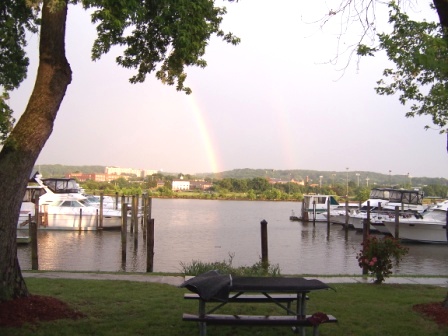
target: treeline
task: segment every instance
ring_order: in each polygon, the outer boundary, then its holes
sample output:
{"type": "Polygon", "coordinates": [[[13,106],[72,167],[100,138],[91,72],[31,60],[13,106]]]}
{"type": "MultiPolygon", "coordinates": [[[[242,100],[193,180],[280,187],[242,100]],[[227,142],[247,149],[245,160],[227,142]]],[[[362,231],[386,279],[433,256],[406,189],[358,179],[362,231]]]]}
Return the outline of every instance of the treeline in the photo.
{"type": "MultiPolygon", "coordinates": [[[[178,177],[173,176],[165,176],[162,174],[158,174],[151,176],[147,176],[143,181],[138,179],[128,179],[121,177],[111,182],[102,182],[88,181],[80,184],[87,192],[96,193],[102,192],[105,194],[112,195],[117,193],[121,195],[139,195],[146,193],[155,197],[174,197],[193,198],[216,199],[238,199],[261,200],[302,200],[304,194],[315,193],[336,195],[343,198],[347,194],[351,200],[363,201],[369,198],[371,187],[363,186],[359,186],[353,181],[344,184],[340,183],[329,185],[322,184],[317,186],[308,184],[302,185],[293,182],[281,183],[270,183],[268,179],[261,177],[243,179],[229,178],[224,178],[219,180],[205,179],[212,183],[212,187],[207,190],[192,190],[185,192],[179,192],[171,190],[172,180],[178,177]],[[157,185],[157,181],[163,181],[163,186],[157,185]]],[[[442,198],[446,198],[448,194],[448,186],[440,185],[429,185],[422,188],[426,196],[442,198]]],[[[395,186],[410,189],[410,185],[395,186]]]]}
{"type": "MultiPolygon", "coordinates": [[[[300,199],[302,194],[311,193],[331,194],[341,196],[349,195],[352,199],[366,200],[372,187],[384,187],[411,188],[420,187],[427,197],[448,198],[448,180],[441,178],[420,178],[397,175],[388,175],[366,172],[361,173],[349,172],[328,172],[303,170],[236,169],[218,174],[202,174],[194,175],[178,173],[160,173],[148,176],[144,179],[134,176],[121,177],[111,182],[100,182],[90,181],[83,183],[83,187],[87,190],[112,194],[118,193],[127,195],[138,194],[145,192],[151,193],[155,196],[170,197],[230,198],[295,200],[300,199]],[[203,179],[212,183],[213,187],[206,191],[196,191],[194,196],[191,192],[186,195],[171,191],[171,181],[181,177],[186,180],[203,179]],[[157,181],[163,181],[165,186],[157,188],[157,181]],[[282,183],[269,184],[269,181],[282,181],[282,183]],[[302,185],[290,181],[305,183],[302,185]],[[363,176],[372,176],[367,178],[363,176]]],[[[75,166],[53,165],[39,165],[34,168],[45,177],[62,177],[69,173],[79,172],[86,173],[104,173],[106,166],[75,166]]]]}
{"type": "MultiPolygon", "coordinates": [[[[394,186],[411,185],[415,187],[434,186],[439,185],[448,186],[448,180],[444,178],[416,177],[405,174],[401,175],[397,174],[384,174],[367,171],[341,171],[343,172],[334,171],[298,170],[300,169],[290,170],[254,169],[245,168],[247,169],[237,169],[215,173],[201,173],[192,175],[179,172],[166,172],[162,174],[165,176],[170,176],[174,178],[181,175],[190,179],[207,179],[215,181],[228,178],[239,179],[251,179],[255,178],[276,179],[287,181],[295,180],[304,182],[311,185],[320,183],[325,185],[346,184],[346,180],[356,182],[356,185],[369,187],[378,186],[394,186]]],[[[56,164],[54,165],[35,165],[35,171],[39,171],[44,177],[62,177],[69,173],[80,172],[89,174],[105,172],[105,166],[69,166],[56,164]]]]}

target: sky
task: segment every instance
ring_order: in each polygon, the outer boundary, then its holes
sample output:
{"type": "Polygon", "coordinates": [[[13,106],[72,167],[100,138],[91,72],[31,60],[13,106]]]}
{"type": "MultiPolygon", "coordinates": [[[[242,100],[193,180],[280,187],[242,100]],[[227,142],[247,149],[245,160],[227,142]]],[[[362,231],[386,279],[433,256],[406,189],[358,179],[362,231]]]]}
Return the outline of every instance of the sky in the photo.
{"type": "MultiPolygon", "coordinates": [[[[321,27],[319,20],[342,0],[314,1],[278,0],[243,0],[236,3],[217,1],[217,5],[226,5],[228,12],[224,18],[222,28],[232,32],[242,40],[238,46],[230,45],[215,37],[211,39],[205,55],[208,66],[204,69],[188,68],[186,83],[194,92],[189,96],[159,82],[151,74],[143,84],[130,84],[128,80],[135,71],[120,68],[114,61],[120,50],[116,48],[96,62],[91,61],[91,47],[95,37],[95,29],[88,14],[79,6],[69,6],[66,45],[67,57],[73,72],[73,78],[57,116],[53,133],[40,154],[36,164],[100,165],[142,169],[151,169],[188,174],[224,171],[243,168],[284,170],[301,169],[328,171],[369,171],[377,173],[448,178],[448,155],[446,149],[446,137],[435,130],[425,130],[424,125],[433,125],[428,117],[405,118],[406,109],[396,98],[376,95],[374,88],[384,69],[391,66],[386,57],[364,58],[358,63],[354,58],[345,69],[349,53],[343,53],[360,35],[359,26],[351,26],[341,39],[337,37],[342,27],[338,18],[321,27]],[[339,54],[339,62],[335,64],[329,61],[339,54]]],[[[38,58],[38,35],[29,37],[28,55],[30,62],[28,77],[18,90],[12,92],[10,102],[17,120],[24,110],[34,84],[38,58]]],[[[428,9],[430,1],[419,1],[419,8],[413,8],[413,14],[437,20],[436,14],[428,9]]],[[[388,29],[384,8],[376,14],[381,27],[388,29]]]]}

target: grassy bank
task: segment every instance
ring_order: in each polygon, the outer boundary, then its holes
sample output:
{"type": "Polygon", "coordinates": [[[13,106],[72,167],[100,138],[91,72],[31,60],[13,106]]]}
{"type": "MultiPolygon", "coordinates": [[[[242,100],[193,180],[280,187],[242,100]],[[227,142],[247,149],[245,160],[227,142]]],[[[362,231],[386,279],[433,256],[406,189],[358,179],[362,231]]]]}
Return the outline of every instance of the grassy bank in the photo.
{"type": "MultiPolygon", "coordinates": [[[[72,307],[88,316],[79,320],[63,320],[42,323],[37,326],[24,326],[20,328],[0,328],[0,334],[4,336],[11,335],[151,335],[199,335],[196,323],[183,322],[181,318],[183,312],[196,313],[198,303],[184,300],[183,295],[186,290],[163,284],[116,281],[42,279],[30,278],[26,280],[30,291],[34,294],[56,297],[68,303],[72,307]]],[[[324,325],[320,327],[320,335],[361,335],[365,336],[374,335],[448,335],[448,329],[442,329],[433,322],[426,319],[412,310],[414,304],[442,301],[446,294],[446,288],[420,285],[333,284],[334,290],[311,293],[308,305],[308,314],[320,311],[336,316],[340,322],[335,325],[324,325]]],[[[293,335],[288,327],[238,327],[208,326],[208,335],[293,335]]],[[[240,304],[227,307],[225,311],[229,313],[269,314],[279,314],[278,308],[272,305],[258,304],[240,304]]]]}

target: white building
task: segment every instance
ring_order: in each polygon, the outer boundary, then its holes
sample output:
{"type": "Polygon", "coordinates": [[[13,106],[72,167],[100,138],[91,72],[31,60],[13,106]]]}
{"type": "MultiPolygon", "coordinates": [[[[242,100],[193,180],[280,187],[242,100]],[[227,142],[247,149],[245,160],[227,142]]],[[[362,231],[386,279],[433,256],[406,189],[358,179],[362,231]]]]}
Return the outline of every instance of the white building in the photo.
{"type": "Polygon", "coordinates": [[[172,190],[175,191],[190,190],[190,181],[184,180],[180,179],[182,180],[173,180],[172,183],[172,190]]]}
{"type": "Polygon", "coordinates": [[[110,167],[106,167],[105,169],[105,173],[111,175],[136,175],[134,176],[145,178],[143,177],[154,175],[152,174],[156,174],[159,172],[156,170],[146,170],[130,168],[110,167]]]}

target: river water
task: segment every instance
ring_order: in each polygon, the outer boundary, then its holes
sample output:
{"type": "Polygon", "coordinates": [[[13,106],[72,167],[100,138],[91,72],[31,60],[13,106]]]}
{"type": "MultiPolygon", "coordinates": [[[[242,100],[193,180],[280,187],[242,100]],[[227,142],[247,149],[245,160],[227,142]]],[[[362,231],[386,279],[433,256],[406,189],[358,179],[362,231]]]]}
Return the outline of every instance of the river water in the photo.
{"type": "MultiPolygon", "coordinates": [[[[233,266],[252,265],[261,259],[261,236],[260,222],[265,219],[268,223],[268,251],[270,263],[279,265],[282,274],[314,274],[318,275],[341,274],[361,274],[355,255],[361,250],[362,234],[351,230],[346,232],[340,225],[331,225],[329,234],[326,223],[309,223],[293,222],[288,219],[293,210],[297,215],[300,211],[300,203],[284,202],[266,202],[174,199],[152,199],[152,217],[155,221],[154,272],[178,272],[182,270],[181,263],[188,264],[195,260],[206,262],[229,260],[229,255],[233,255],[233,266]]],[[[122,263],[121,250],[121,235],[119,231],[78,232],[58,231],[38,231],[38,244],[39,270],[87,271],[109,271],[146,272],[146,243],[139,228],[138,244],[134,244],[134,237],[128,232],[127,253],[126,263],[122,263]]],[[[393,268],[394,274],[419,275],[448,275],[448,245],[438,244],[408,244],[409,252],[398,267],[393,268]]],[[[18,247],[18,260],[23,270],[31,269],[30,246],[22,245],[18,247]]]]}

